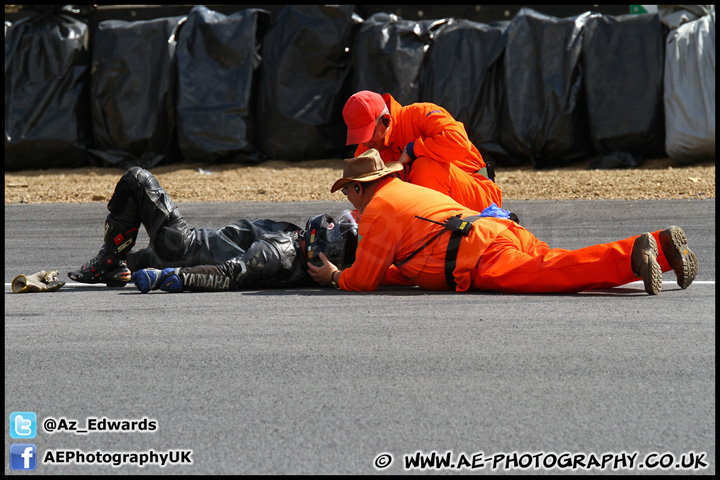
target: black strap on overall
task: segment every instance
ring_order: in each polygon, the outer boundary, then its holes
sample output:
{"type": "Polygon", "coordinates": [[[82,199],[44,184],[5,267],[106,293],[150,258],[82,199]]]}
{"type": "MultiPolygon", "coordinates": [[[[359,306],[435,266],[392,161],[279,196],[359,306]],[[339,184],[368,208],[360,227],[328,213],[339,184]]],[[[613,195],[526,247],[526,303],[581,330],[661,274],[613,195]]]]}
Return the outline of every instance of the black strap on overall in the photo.
{"type": "Polygon", "coordinates": [[[420,247],[401,260],[395,263],[396,266],[400,266],[408,261],[428,245],[439,236],[446,231],[450,231],[451,235],[446,253],[445,262],[445,267],[446,281],[453,291],[456,287],[453,273],[456,265],[456,261],[460,243],[462,237],[468,235],[472,229],[472,223],[482,216],[478,215],[472,216],[463,219],[458,215],[447,219],[443,223],[417,216],[415,217],[445,227],[437,233],[420,247]]]}
{"type": "MultiPolygon", "coordinates": [[[[470,233],[472,224],[474,221],[481,217],[480,215],[474,215],[461,220],[467,223],[467,227],[459,230],[452,230],[446,253],[445,262],[445,270],[446,280],[451,289],[455,291],[456,285],[454,278],[454,273],[459,247],[462,237],[466,236],[470,233]]],[[[451,217],[455,219],[460,217],[451,217]]]]}

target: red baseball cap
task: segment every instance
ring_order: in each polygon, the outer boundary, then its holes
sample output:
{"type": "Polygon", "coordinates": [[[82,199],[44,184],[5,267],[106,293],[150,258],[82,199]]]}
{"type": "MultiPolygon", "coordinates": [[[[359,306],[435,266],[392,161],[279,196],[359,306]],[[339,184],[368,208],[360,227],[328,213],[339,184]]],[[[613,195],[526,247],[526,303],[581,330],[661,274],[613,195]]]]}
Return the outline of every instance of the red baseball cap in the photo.
{"type": "Polygon", "coordinates": [[[375,127],[375,122],[378,116],[383,112],[386,107],[385,101],[381,95],[375,92],[364,90],[352,95],[346,103],[343,109],[343,114],[344,120],[348,128],[347,139],[347,145],[354,145],[363,143],[369,141],[372,137],[375,127]]]}

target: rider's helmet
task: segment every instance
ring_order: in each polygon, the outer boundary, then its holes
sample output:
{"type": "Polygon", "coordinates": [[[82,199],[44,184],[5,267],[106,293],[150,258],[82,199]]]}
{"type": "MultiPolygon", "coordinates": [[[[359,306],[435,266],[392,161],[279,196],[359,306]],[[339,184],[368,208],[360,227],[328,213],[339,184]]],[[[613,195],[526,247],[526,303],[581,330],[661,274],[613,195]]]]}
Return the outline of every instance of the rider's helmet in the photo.
{"type": "Polygon", "coordinates": [[[310,218],[307,223],[305,231],[306,247],[306,254],[308,261],[318,266],[322,265],[319,255],[320,252],[324,253],[330,262],[341,269],[350,266],[354,261],[358,235],[357,217],[354,212],[347,210],[335,219],[329,215],[323,214],[310,218]]]}

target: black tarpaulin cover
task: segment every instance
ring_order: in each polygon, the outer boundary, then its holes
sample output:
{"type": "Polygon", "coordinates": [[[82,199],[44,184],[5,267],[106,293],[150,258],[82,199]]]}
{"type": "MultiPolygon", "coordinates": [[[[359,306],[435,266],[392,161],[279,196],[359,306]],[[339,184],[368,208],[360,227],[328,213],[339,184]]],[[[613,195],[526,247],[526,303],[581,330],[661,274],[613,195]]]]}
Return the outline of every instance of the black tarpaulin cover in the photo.
{"type": "Polygon", "coordinates": [[[583,37],[583,52],[584,78],[590,134],[597,156],[591,163],[591,168],[637,167],[645,158],[659,158],[664,156],[664,132],[663,83],[662,78],[664,54],[663,29],[657,15],[640,15],[602,16],[598,15],[588,20],[583,37]]]}
{"type": "Polygon", "coordinates": [[[588,158],[593,151],[589,135],[587,117],[583,95],[583,73],[580,59],[582,48],[582,32],[590,14],[584,14],[577,17],[559,18],[544,15],[531,9],[522,8],[507,27],[507,41],[504,60],[505,99],[501,127],[501,142],[511,155],[527,159],[537,168],[546,168],[559,166],[588,158]]]}
{"type": "Polygon", "coordinates": [[[352,5],[289,5],[280,12],[263,41],[256,119],[259,148],[271,158],[295,161],[322,158],[340,158],[345,152],[346,129],[342,116],[342,108],[349,95],[349,84],[351,64],[350,48],[355,25],[359,24],[360,18],[354,14],[352,5]]]}
{"type": "Polygon", "coordinates": [[[204,162],[258,162],[264,159],[257,147],[254,116],[254,74],[260,63],[260,38],[269,28],[269,12],[258,9],[247,9],[227,16],[202,6],[195,6],[190,12],[178,35],[177,57],[178,71],[177,115],[177,132],[180,151],[185,159],[204,162]]]}
{"type": "Polygon", "coordinates": [[[363,90],[370,90],[381,94],[390,93],[402,106],[420,101],[421,75],[424,59],[434,36],[446,25],[448,19],[419,21],[405,20],[393,14],[376,13],[364,21],[353,41],[353,93],[363,90]]]}
{"type": "Polygon", "coordinates": [[[93,157],[99,159],[103,165],[127,168],[137,165],[149,169],[162,163],[170,163],[177,159],[175,100],[177,89],[176,57],[177,31],[185,17],[171,17],[144,21],[129,22],[117,20],[104,21],[99,24],[95,37],[92,56],[91,109],[94,147],[89,150],[93,157]]]}
{"type": "Polygon", "coordinates": [[[5,56],[5,171],[33,168],[70,168],[89,165],[87,149],[91,134],[89,113],[90,59],[88,48],[89,36],[88,25],[81,19],[64,13],[58,8],[35,12],[9,27],[6,21],[5,56]]]}

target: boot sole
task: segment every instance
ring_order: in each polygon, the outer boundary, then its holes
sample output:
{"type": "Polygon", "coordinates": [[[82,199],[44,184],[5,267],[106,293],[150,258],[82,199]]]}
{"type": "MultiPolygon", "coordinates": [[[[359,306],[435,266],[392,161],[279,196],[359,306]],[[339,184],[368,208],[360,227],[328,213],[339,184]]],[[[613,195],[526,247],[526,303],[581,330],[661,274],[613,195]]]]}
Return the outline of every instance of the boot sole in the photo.
{"type": "Polygon", "coordinates": [[[699,268],[699,262],[696,255],[689,249],[686,235],[680,227],[672,226],[660,232],[659,236],[660,244],[668,262],[675,273],[677,278],[677,283],[682,289],[686,289],[696,278],[699,268]]]}
{"type": "Polygon", "coordinates": [[[653,295],[659,294],[662,288],[662,269],[657,261],[658,249],[657,243],[652,235],[648,233],[644,233],[635,240],[631,256],[631,267],[634,274],[643,280],[645,289],[648,294],[653,295]]]}

